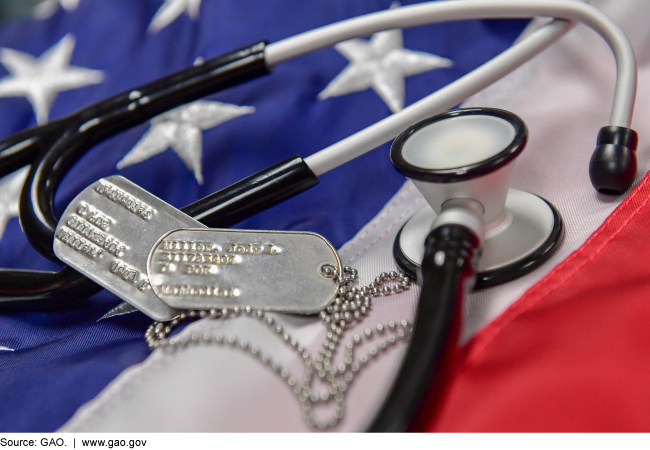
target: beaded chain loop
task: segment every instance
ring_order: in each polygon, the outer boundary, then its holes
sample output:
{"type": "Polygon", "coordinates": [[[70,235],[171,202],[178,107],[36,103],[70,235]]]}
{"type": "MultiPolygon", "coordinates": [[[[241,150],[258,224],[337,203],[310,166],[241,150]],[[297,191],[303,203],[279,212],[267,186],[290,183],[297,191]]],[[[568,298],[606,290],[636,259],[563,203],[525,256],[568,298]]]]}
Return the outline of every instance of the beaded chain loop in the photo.
{"type": "Polygon", "coordinates": [[[176,318],[168,322],[154,322],[144,335],[150,349],[163,348],[173,351],[191,344],[213,344],[235,348],[251,355],[280,376],[295,393],[302,407],[303,417],[308,424],[319,429],[333,428],[344,416],[346,391],[364,366],[398,342],[407,341],[412,327],[406,319],[399,322],[390,321],[386,324],[377,324],[374,330],[367,327],[362,334],[355,334],[352,340],[346,343],[344,360],[339,364],[333,363],[333,357],[339,347],[340,338],[346,328],[361,321],[370,310],[372,297],[402,292],[410,287],[411,280],[407,275],[394,272],[383,272],[368,285],[360,288],[349,286],[358,280],[358,270],[346,266],[341,274],[331,265],[321,267],[322,274],[333,279],[339,286],[335,298],[320,314],[321,320],[326,324],[328,331],[315,360],[296,339],[291,336],[273,317],[260,309],[254,309],[250,306],[200,311],[191,310],[182,313],[176,318]],[[215,335],[194,333],[189,337],[167,337],[172,330],[186,319],[197,317],[225,318],[238,316],[242,314],[257,318],[271,328],[303,361],[305,368],[301,383],[286,367],[271,359],[270,355],[258,347],[234,335],[225,336],[221,332],[215,335]],[[317,419],[312,405],[334,401],[334,410],[327,419],[317,419]],[[362,344],[374,340],[378,341],[355,359],[355,349],[362,344]],[[327,386],[319,391],[312,384],[317,378],[327,386]],[[393,286],[387,286],[386,282],[395,282],[393,286]]]}

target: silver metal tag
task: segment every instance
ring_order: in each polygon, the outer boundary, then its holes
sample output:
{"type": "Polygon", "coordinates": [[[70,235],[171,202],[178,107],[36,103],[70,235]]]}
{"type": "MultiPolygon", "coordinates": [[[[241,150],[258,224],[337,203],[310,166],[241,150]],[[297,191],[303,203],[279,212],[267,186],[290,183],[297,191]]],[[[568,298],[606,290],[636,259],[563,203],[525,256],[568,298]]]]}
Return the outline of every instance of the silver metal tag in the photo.
{"type": "Polygon", "coordinates": [[[157,297],[151,288],[147,274],[147,258],[154,244],[169,231],[180,228],[200,228],[205,226],[138,186],[120,176],[112,176],[93,183],[78,195],[65,210],[56,228],[53,249],[59,259],[132,305],[155,320],[165,321],[174,318],[179,312],[166,304],[157,297]]]}
{"type": "Polygon", "coordinates": [[[147,268],[154,292],[171,306],[184,309],[204,309],[251,306],[260,309],[307,314],[320,312],[334,299],[338,286],[322,267],[330,266],[341,272],[341,263],[337,252],[327,240],[318,234],[306,232],[262,231],[218,229],[202,230],[180,230],[174,231],[161,238],[151,251],[147,268]]]}

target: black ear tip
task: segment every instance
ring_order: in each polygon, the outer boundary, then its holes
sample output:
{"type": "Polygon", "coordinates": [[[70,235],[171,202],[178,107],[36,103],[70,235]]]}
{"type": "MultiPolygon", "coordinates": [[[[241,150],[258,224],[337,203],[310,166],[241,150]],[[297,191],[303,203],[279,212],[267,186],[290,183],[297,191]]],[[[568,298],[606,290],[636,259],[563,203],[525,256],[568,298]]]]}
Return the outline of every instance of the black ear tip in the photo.
{"type": "Polygon", "coordinates": [[[590,160],[589,173],[592,184],[596,190],[604,194],[619,195],[627,191],[633,182],[636,175],[637,164],[636,151],[638,144],[638,136],[635,131],[628,128],[611,126],[600,129],[596,148],[590,160]]]}
{"type": "Polygon", "coordinates": [[[617,195],[623,194],[631,185],[635,178],[637,165],[636,156],[635,152],[629,148],[612,144],[605,144],[597,147],[593,154],[590,162],[589,171],[591,182],[595,189],[604,194],[617,195]]]}

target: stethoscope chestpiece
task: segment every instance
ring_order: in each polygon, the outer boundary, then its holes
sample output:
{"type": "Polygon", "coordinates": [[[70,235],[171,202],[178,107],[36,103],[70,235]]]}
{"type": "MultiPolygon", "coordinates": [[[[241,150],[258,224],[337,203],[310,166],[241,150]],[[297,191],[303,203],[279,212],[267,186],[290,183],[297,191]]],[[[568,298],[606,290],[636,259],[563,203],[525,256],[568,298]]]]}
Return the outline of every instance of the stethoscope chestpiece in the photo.
{"type": "Polygon", "coordinates": [[[399,172],[411,179],[428,204],[405,224],[397,236],[394,247],[395,257],[401,269],[412,275],[416,274],[424,253],[424,241],[441,212],[451,200],[464,199],[474,200],[483,206],[484,212],[482,217],[484,241],[476,287],[486,287],[502,283],[524,275],[543,263],[559,245],[563,232],[562,220],[556,209],[548,202],[533,194],[509,188],[515,160],[524,149],[528,138],[528,130],[522,119],[508,111],[491,108],[467,108],[449,111],[424,120],[405,130],[393,143],[390,154],[392,163],[399,172]]]}
{"type": "Polygon", "coordinates": [[[468,198],[480,202],[485,208],[483,222],[489,230],[491,222],[504,218],[504,207],[508,191],[514,161],[526,145],[528,133],[527,127],[519,117],[507,111],[493,108],[469,108],[454,110],[423,120],[404,131],[393,143],[390,153],[392,163],[399,172],[411,179],[435,212],[439,215],[443,203],[451,199],[468,198]]]}

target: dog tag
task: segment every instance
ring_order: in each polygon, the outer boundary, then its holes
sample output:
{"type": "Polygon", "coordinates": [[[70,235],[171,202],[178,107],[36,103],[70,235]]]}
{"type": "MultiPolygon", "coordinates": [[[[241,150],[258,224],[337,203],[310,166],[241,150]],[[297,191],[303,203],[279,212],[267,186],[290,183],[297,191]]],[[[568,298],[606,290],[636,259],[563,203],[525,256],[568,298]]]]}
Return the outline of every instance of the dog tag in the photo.
{"type": "Polygon", "coordinates": [[[249,306],[259,309],[307,314],[320,312],[333,300],[338,287],[327,268],[334,268],[341,273],[341,263],[337,252],[327,240],[318,234],[306,232],[257,231],[220,229],[196,230],[183,229],[171,232],[160,239],[152,249],[147,267],[154,292],[169,305],[182,309],[212,309],[249,306]]]}
{"type": "Polygon", "coordinates": [[[200,228],[205,226],[138,186],[120,176],[112,176],[96,182],[82,191],[70,204],[64,212],[56,228],[53,249],[59,259],[132,305],[155,320],[166,321],[180,313],[166,304],[153,292],[147,274],[147,259],[152,247],[160,237],[172,230],[182,227],[200,228]]]}

